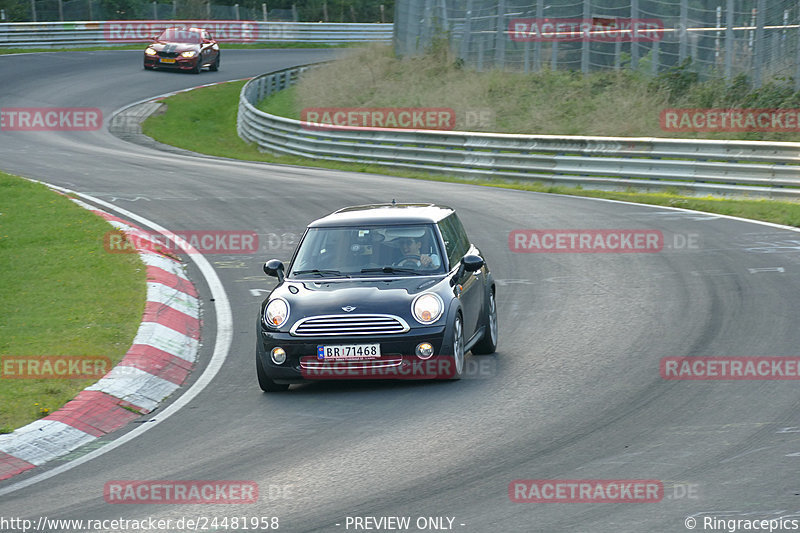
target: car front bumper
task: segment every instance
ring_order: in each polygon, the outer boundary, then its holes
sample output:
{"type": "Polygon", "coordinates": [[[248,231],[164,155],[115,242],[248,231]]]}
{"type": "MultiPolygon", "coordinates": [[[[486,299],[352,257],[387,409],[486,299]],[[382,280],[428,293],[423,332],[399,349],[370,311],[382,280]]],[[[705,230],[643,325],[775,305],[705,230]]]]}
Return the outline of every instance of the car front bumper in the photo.
{"type": "Polygon", "coordinates": [[[453,369],[449,345],[446,341],[447,328],[443,326],[416,328],[400,335],[366,336],[304,337],[294,336],[288,333],[274,332],[259,326],[259,338],[257,342],[257,352],[266,373],[275,383],[297,383],[316,380],[379,379],[448,379],[452,377],[453,369]],[[355,344],[380,344],[381,356],[373,359],[328,361],[318,359],[317,350],[319,345],[350,345],[355,344]],[[431,357],[424,359],[415,354],[417,346],[425,342],[430,343],[434,351],[431,357]],[[286,353],[286,361],[279,365],[273,362],[270,356],[272,348],[281,347],[286,353]]]}

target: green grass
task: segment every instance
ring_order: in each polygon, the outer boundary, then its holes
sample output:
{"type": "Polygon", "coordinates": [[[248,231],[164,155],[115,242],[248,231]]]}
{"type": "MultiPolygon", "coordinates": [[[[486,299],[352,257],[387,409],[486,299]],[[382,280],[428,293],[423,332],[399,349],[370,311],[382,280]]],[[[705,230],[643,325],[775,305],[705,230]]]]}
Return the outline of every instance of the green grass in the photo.
{"type": "MultiPolygon", "coordinates": [[[[139,44],[129,44],[109,46],[66,47],[48,48],[0,48],[0,55],[9,54],[29,53],[52,52],[69,52],[92,51],[117,50],[144,50],[148,42],[143,42],[139,44]]],[[[356,45],[349,43],[339,44],[276,42],[274,43],[223,43],[220,45],[222,50],[231,49],[275,49],[294,48],[311,49],[338,48],[346,48],[356,45]]]]}
{"type": "MultiPolygon", "coordinates": [[[[244,82],[232,82],[179,94],[166,99],[167,112],[147,119],[143,126],[144,133],[163,143],[175,145],[193,151],[227,158],[390,175],[417,179],[474,184],[495,187],[602,198],[698,210],[800,227],[800,203],[765,200],[702,198],[681,195],[677,192],[643,193],[634,191],[618,192],[595,191],[529,182],[493,180],[478,180],[385,168],[377,165],[332,162],[291,156],[282,156],[258,152],[256,146],[245,142],[236,134],[236,119],[239,93],[244,82]]],[[[299,114],[296,101],[297,90],[292,89],[278,93],[257,106],[268,112],[296,118],[299,114]]]]}
{"type": "MultiPolygon", "coordinates": [[[[0,172],[0,337],[0,356],[80,355],[109,357],[116,364],[130,347],[141,320],[146,296],[145,267],[136,254],[112,254],[104,251],[103,236],[113,229],[107,222],[44,186],[0,172]]],[[[8,432],[57,409],[94,380],[16,379],[0,379],[0,433],[8,432]]]]}

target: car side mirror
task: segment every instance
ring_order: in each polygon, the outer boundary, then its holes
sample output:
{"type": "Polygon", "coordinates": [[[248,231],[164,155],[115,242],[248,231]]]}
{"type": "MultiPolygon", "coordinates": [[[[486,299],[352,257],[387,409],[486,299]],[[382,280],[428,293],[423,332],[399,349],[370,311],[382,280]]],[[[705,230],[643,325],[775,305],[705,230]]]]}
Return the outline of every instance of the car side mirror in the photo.
{"type": "Polygon", "coordinates": [[[457,273],[451,280],[451,285],[455,285],[457,281],[461,279],[465,272],[475,272],[484,266],[485,262],[480,256],[469,254],[463,257],[459,265],[457,273]]]}
{"type": "Polygon", "coordinates": [[[283,282],[285,277],[284,270],[285,269],[284,265],[281,260],[275,259],[267,261],[264,265],[263,270],[268,276],[277,277],[279,282],[283,282]]]}
{"type": "Polygon", "coordinates": [[[461,263],[465,271],[470,272],[474,272],[478,270],[483,267],[485,262],[480,256],[474,255],[465,255],[462,259],[461,263]]]}

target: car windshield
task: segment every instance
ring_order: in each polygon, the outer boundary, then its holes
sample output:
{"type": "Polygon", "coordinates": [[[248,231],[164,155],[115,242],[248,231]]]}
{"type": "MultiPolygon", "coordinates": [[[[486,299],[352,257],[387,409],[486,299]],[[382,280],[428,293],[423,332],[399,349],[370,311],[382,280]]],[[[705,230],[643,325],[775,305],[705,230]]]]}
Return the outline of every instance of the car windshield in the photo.
{"type": "Polygon", "coordinates": [[[290,275],[294,277],[309,278],[428,275],[445,272],[437,238],[432,225],[397,225],[391,226],[336,227],[309,229],[302,242],[292,265],[290,275]]]}
{"type": "Polygon", "coordinates": [[[177,28],[170,28],[163,31],[160,35],[157,40],[164,42],[178,42],[183,43],[198,44],[202,43],[202,37],[199,32],[177,28]]]}

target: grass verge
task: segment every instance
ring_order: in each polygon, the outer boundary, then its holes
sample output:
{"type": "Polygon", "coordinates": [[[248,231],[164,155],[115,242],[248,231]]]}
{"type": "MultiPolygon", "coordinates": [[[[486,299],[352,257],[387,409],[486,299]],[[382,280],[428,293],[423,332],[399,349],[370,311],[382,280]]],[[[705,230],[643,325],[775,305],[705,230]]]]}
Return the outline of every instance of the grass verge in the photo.
{"type": "MultiPolygon", "coordinates": [[[[27,356],[63,355],[90,356],[107,356],[116,364],[130,347],[141,320],[146,296],[146,271],[137,254],[112,254],[104,251],[103,236],[113,228],[105,221],[44,186],[0,172],[0,309],[0,355],[27,356]]],[[[0,376],[0,433],[7,433],[59,408],[95,380],[51,379],[8,379],[5,370],[0,376]]]]}
{"type": "MultiPolygon", "coordinates": [[[[165,144],[170,144],[193,151],[221,157],[284,164],[391,175],[409,178],[474,184],[495,187],[610,199],[691,209],[800,227],[800,204],[792,202],[684,196],[676,192],[644,193],[634,191],[622,192],[595,191],[527,182],[478,180],[393,169],[374,165],[332,162],[291,156],[273,155],[259,152],[255,146],[240,139],[236,132],[238,97],[244,82],[232,82],[179,94],[166,99],[167,112],[147,119],[143,125],[144,133],[165,144]]],[[[277,94],[258,105],[261,109],[271,113],[297,117],[296,90],[291,89],[277,94]]]]}

